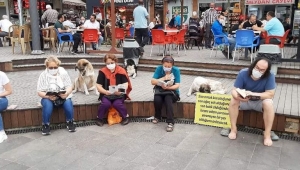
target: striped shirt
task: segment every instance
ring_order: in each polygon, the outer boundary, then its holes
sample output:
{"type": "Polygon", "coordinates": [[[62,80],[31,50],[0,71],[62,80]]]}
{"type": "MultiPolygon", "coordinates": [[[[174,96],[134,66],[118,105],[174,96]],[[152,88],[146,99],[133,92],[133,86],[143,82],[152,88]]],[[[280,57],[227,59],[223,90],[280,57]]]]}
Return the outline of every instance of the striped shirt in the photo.
{"type": "Polygon", "coordinates": [[[194,18],[190,17],[189,22],[189,33],[198,33],[199,29],[197,28],[201,25],[199,23],[199,18],[194,18]]]}
{"type": "Polygon", "coordinates": [[[203,21],[204,21],[204,25],[208,24],[212,24],[217,18],[218,14],[216,10],[214,9],[209,9],[204,12],[204,16],[203,21]]]}
{"type": "Polygon", "coordinates": [[[56,23],[57,19],[58,21],[58,16],[59,14],[56,10],[52,9],[47,9],[43,14],[41,18],[43,22],[44,21],[46,20],[47,23],[56,23]]]}
{"type": "MultiPolygon", "coordinates": [[[[57,76],[53,76],[49,74],[47,69],[46,69],[40,74],[37,85],[37,92],[47,92],[48,89],[50,84],[57,84],[60,88],[61,89],[66,89],[72,86],[72,83],[70,78],[67,72],[64,68],[60,67],[59,66],[57,76]]],[[[72,96],[72,92],[71,94],[66,98],[71,98],[72,96]]]]}

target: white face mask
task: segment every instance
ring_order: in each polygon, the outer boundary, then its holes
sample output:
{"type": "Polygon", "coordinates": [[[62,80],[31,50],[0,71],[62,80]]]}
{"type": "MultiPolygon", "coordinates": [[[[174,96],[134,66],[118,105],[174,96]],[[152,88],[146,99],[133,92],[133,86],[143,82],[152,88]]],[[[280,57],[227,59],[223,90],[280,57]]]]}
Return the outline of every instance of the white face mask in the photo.
{"type": "Polygon", "coordinates": [[[49,74],[51,74],[53,76],[57,74],[58,73],[58,69],[48,69],[49,74]]]}
{"type": "Polygon", "coordinates": [[[163,67],[163,70],[166,72],[170,72],[172,70],[172,66],[171,68],[165,67],[163,67]]]}
{"type": "Polygon", "coordinates": [[[116,65],[115,63],[111,64],[108,64],[107,67],[110,71],[111,70],[115,69],[116,65]]]}
{"type": "Polygon", "coordinates": [[[257,79],[261,78],[261,77],[263,74],[259,72],[259,71],[254,68],[252,71],[252,76],[257,79]]]}

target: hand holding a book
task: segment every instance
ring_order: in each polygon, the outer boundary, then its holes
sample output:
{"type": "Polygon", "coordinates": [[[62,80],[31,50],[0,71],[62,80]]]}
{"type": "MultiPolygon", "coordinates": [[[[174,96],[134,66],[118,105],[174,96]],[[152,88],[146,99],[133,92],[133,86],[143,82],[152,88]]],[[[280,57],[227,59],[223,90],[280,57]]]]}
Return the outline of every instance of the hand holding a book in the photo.
{"type": "Polygon", "coordinates": [[[69,96],[68,95],[67,93],[63,93],[59,94],[59,97],[63,99],[65,99],[69,96]]]}
{"type": "Polygon", "coordinates": [[[52,101],[55,101],[57,98],[57,96],[53,95],[49,96],[48,95],[48,99],[52,101]]]}

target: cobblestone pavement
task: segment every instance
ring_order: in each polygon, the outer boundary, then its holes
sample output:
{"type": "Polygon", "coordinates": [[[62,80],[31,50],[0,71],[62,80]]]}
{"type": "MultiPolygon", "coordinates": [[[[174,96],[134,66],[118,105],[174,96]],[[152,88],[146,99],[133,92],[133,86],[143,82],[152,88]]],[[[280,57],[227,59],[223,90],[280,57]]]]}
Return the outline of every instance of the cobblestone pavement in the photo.
{"type": "Polygon", "coordinates": [[[263,136],[239,132],[237,140],[232,141],[219,135],[220,129],[206,126],[185,124],[176,124],[173,132],[168,134],[165,130],[167,124],[161,123],[155,125],[151,123],[131,123],[126,126],[117,125],[100,127],[96,126],[81,127],[74,133],[70,133],[65,130],[54,130],[50,136],[42,136],[40,132],[36,132],[23,134],[9,135],[7,140],[0,144],[0,170],[56,170],[61,169],[66,170],[70,169],[75,170],[115,170],[205,170],[299,170],[300,143],[294,141],[282,140],[276,141],[272,147],[266,147],[262,145],[263,136]]]}

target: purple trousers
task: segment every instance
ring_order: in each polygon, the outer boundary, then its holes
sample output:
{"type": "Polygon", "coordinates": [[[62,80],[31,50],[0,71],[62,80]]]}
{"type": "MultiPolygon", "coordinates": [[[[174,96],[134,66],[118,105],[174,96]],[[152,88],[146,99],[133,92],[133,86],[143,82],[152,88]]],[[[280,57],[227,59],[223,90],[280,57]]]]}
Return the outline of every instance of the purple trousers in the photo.
{"type": "Polygon", "coordinates": [[[121,99],[117,99],[113,101],[111,101],[105,97],[103,97],[101,101],[102,102],[98,110],[98,119],[103,119],[105,115],[106,115],[108,111],[111,106],[115,108],[120,114],[120,115],[123,119],[126,118],[127,114],[127,111],[124,103],[124,99],[123,98],[121,99]]]}

